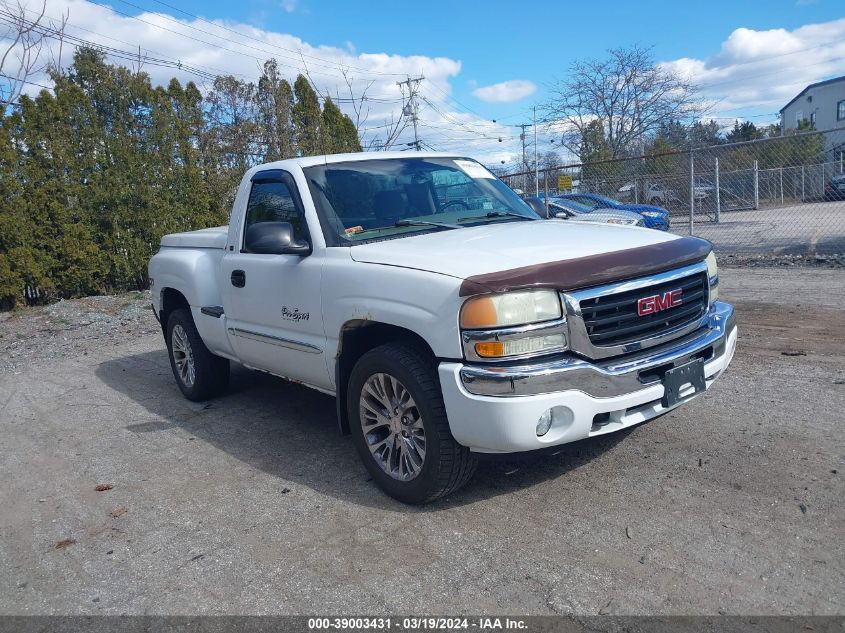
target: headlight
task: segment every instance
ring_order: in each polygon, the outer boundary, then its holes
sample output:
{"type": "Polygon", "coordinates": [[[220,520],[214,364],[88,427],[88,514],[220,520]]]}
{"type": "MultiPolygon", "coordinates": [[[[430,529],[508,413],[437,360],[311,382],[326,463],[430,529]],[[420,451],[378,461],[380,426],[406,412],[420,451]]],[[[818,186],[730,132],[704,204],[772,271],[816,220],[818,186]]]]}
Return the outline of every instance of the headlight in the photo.
{"type": "Polygon", "coordinates": [[[460,324],[462,329],[480,329],[516,326],[558,319],[562,316],[561,304],[557,292],[550,290],[529,290],[482,296],[471,299],[464,303],[461,311],[460,324]]]}
{"type": "Polygon", "coordinates": [[[710,289],[710,303],[711,303],[718,299],[718,287],[719,281],[717,264],[715,254],[711,251],[706,258],[707,271],[710,289]]]}
{"type": "Polygon", "coordinates": [[[552,290],[527,290],[477,297],[468,300],[462,308],[460,318],[465,355],[468,360],[489,361],[531,357],[560,352],[568,350],[567,329],[558,294],[552,290]]]}
{"type": "Polygon", "coordinates": [[[648,217],[655,218],[661,217],[661,213],[657,211],[643,211],[642,210],[641,215],[648,217]]]}

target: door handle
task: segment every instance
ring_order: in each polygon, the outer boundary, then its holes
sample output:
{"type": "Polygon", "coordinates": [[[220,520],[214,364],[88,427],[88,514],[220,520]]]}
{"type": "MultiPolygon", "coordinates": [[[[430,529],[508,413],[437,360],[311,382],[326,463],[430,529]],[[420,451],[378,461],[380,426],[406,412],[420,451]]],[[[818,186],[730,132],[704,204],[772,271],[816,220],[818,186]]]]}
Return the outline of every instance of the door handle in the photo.
{"type": "Polygon", "coordinates": [[[241,270],[233,270],[230,277],[232,285],[239,288],[243,288],[246,282],[245,271],[241,270]]]}

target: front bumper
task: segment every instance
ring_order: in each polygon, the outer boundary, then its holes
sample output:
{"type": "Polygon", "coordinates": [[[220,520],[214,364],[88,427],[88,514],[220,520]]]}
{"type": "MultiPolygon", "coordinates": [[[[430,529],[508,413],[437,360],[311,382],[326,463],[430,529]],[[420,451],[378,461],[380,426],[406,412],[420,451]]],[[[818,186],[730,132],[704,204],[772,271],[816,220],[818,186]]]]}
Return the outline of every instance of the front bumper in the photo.
{"type": "Polygon", "coordinates": [[[702,357],[707,389],[728,366],[734,355],[737,333],[732,305],[716,301],[708,312],[705,326],[688,335],[647,351],[601,361],[588,361],[570,354],[548,361],[506,366],[472,365],[450,362],[441,363],[439,371],[442,390],[452,433],[458,442],[478,452],[517,452],[534,450],[620,430],[658,416],[691,399],[696,394],[689,394],[673,407],[663,407],[664,388],[661,379],[664,371],[702,357]],[[545,435],[538,437],[535,430],[539,416],[555,407],[555,422],[545,435]]]}

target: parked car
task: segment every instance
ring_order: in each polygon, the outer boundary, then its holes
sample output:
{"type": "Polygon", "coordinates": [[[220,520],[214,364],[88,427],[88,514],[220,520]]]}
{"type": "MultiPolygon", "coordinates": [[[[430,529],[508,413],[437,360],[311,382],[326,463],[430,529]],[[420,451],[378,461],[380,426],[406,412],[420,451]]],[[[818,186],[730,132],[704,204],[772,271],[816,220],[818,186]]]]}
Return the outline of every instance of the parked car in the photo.
{"type": "MultiPolygon", "coordinates": [[[[674,206],[688,206],[689,202],[688,198],[683,200],[675,190],[659,183],[650,183],[646,189],[645,194],[645,198],[650,205],[662,205],[663,207],[674,206]]],[[[700,202],[715,194],[715,186],[711,183],[706,181],[702,181],[694,186],[693,191],[696,201],[700,202]]]]}
{"type": "Polygon", "coordinates": [[[231,362],[277,375],[336,397],[339,430],[349,434],[369,474],[389,495],[408,503],[425,503],[448,494],[470,480],[480,453],[504,454],[537,450],[625,429],[671,411],[710,387],[732,360],[738,335],[732,306],[718,300],[718,271],[710,242],[623,226],[541,220],[512,190],[475,160],[443,153],[369,153],[296,158],[252,167],[241,180],[227,226],[164,236],[148,267],[154,315],[160,320],[174,379],[184,396],[196,402],[224,394],[231,362]]]}
{"type": "Polygon", "coordinates": [[[542,196],[529,196],[523,199],[538,215],[552,219],[566,219],[580,221],[633,226],[643,226],[643,217],[637,213],[610,209],[593,209],[569,200],[562,199],[557,197],[549,197],[548,212],[542,196]]]}
{"type": "Polygon", "coordinates": [[[825,200],[845,200],[845,174],[841,174],[839,175],[835,175],[825,184],[825,200]]]}
{"type": "Polygon", "coordinates": [[[549,198],[549,213],[550,217],[580,221],[633,226],[644,226],[644,218],[640,214],[630,211],[602,208],[591,208],[571,200],[559,197],[549,198]]]}
{"type": "Polygon", "coordinates": [[[576,193],[574,194],[565,194],[557,198],[568,199],[594,209],[600,208],[630,211],[640,214],[644,219],[644,227],[667,231],[670,227],[669,213],[665,208],[649,205],[624,203],[595,193],[576,193]]]}
{"type": "Polygon", "coordinates": [[[616,198],[620,201],[631,202],[635,201],[636,187],[636,182],[627,182],[616,190],[616,198]]]}

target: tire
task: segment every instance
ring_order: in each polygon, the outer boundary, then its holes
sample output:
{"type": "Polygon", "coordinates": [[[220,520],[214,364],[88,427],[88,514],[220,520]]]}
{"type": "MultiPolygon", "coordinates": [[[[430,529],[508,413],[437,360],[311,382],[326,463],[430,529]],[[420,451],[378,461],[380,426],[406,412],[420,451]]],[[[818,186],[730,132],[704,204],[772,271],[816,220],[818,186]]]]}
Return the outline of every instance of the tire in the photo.
{"type": "Polygon", "coordinates": [[[391,497],[408,504],[422,504],[431,502],[451,493],[465,484],[475,472],[477,461],[467,448],[457,443],[451,433],[441,392],[434,359],[408,344],[391,343],[372,349],[360,358],[351,372],[347,392],[347,408],[353,440],[364,465],[377,484],[391,497]],[[399,393],[405,408],[395,406],[392,413],[384,407],[379,409],[388,415],[379,416],[373,413],[380,403],[374,394],[391,379],[397,384],[386,393],[382,392],[389,399],[399,393]],[[419,467],[420,445],[425,448],[419,467]],[[417,467],[417,473],[410,477],[409,469],[417,467]],[[369,425],[366,434],[361,419],[369,425]],[[420,428],[424,434],[420,443],[420,428]]]}
{"type": "Polygon", "coordinates": [[[196,328],[189,310],[181,308],[172,312],[168,319],[166,329],[166,340],[170,364],[177,384],[185,397],[192,401],[203,401],[221,394],[227,388],[229,377],[229,361],[211,353],[204,344],[196,328]],[[181,359],[186,362],[180,364],[181,359]]]}

